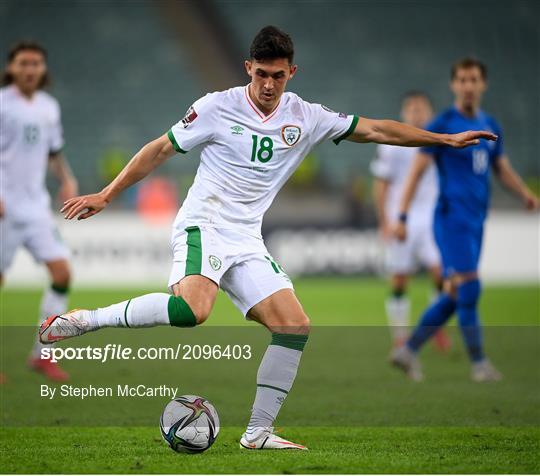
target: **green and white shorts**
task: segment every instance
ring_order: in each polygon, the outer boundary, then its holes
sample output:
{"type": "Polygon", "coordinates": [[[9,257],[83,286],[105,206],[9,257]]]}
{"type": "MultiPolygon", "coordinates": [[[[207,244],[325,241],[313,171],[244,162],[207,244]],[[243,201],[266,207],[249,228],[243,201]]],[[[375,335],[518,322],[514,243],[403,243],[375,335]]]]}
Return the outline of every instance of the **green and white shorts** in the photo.
{"type": "Polygon", "coordinates": [[[169,289],[172,293],[172,286],[182,280],[187,275],[201,275],[210,279],[223,289],[240,311],[246,316],[251,308],[269,296],[282,289],[294,289],[291,281],[283,269],[270,255],[262,239],[233,230],[201,226],[190,226],[183,230],[174,229],[171,245],[173,252],[173,263],[168,283],[169,289]]]}

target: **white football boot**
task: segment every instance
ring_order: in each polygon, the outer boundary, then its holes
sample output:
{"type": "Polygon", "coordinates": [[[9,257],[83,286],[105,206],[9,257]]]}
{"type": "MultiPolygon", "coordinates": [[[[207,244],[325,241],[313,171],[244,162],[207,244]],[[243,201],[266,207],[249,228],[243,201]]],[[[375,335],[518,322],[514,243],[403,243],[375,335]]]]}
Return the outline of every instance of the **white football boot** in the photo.
{"type": "Polygon", "coordinates": [[[308,450],[308,448],[302,445],[291,442],[280,437],[274,434],[274,428],[272,427],[263,428],[253,435],[243,434],[240,441],[240,449],[261,450],[308,450]]]}
{"type": "Polygon", "coordinates": [[[471,379],[475,382],[501,381],[502,375],[493,365],[488,359],[484,359],[478,362],[473,362],[471,368],[471,379]]]}
{"type": "Polygon", "coordinates": [[[47,318],[41,325],[39,331],[39,338],[41,343],[45,344],[49,344],[73,337],[79,336],[87,332],[97,329],[91,326],[87,318],[89,311],[79,309],[78,308],[61,315],[54,315],[47,318]]]}
{"type": "Polygon", "coordinates": [[[395,349],[391,352],[390,359],[391,364],[396,367],[405,372],[408,377],[412,380],[418,382],[423,381],[423,375],[420,362],[416,354],[410,350],[407,345],[403,345],[400,347],[395,349]]]}

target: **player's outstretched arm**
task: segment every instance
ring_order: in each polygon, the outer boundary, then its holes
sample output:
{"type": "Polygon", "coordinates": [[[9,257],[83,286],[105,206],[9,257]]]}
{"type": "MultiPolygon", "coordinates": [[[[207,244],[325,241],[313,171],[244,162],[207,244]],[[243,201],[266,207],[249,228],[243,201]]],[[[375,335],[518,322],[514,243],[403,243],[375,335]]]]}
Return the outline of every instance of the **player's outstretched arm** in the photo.
{"type": "Polygon", "coordinates": [[[528,210],[535,210],[540,208],[540,204],[539,200],[529,188],[525,184],[519,175],[514,170],[509,160],[506,156],[502,156],[496,161],[495,170],[496,174],[503,185],[511,191],[522,200],[528,210]]]}
{"type": "Polygon", "coordinates": [[[427,131],[397,121],[389,120],[376,120],[365,118],[360,118],[352,134],[347,137],[347,140],[362,143],[374,142],[374,143],[416,147],[438,145],[442,145],[460,148],[478,144],[480,139],[497,140],[497,136],[491,132],[485,131],[468,131],[456,134],[440,134],[427,131]]]}
{"type": "Polygon", "coordinates": [[[398,222],[394,231],[395,236],[401,241],[406,240],[406,229],[407,215],[412,201],[416,192],[417,187],[420,180],[425,171],[429,166],[432,159],[431,155],[425,153],[419,152],[416,157],[410,170],[406,180],[400,204],[400,210],[398,222]]]}
{"type": "Polygon", "coordinates": [[[66,219],[72,219],[76,217],[80,220],[88,218],[98,213],[106,207],[120,192],[144,178],[160,165],[176,153],[171,143],[166,134],[145,145],[130,161],[113,181],[99,193],[76,197],[66,201],[61,211],[66,219]]]}

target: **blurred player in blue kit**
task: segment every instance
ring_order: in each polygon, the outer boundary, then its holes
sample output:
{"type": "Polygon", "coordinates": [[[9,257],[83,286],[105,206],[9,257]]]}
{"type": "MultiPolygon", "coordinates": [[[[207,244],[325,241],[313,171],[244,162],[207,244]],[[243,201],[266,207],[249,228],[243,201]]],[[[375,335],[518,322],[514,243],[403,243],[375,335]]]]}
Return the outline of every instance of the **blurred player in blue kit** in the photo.
{"type": "MultiPolygon", "coordinates": [[[[409,213],[409,232],[406,240],[402,241],[393,237],[393,229],[398,220],[400,201],[407,177],[418,151],[417,148],[380,144],[377,148],[376,157],[371,166],[371,171],[375,178],[373,190],[381,238],[384,242],[386,254],[386,268],[390,275],[391,295],[386,299],[385,306],[394,347],[400,346],[406,341],[409,331],[410,300],[407,295],[407,288],[410,276],[421,266],[429,272],[435,289],[434,299],[442,288],[442,282],[439,253],[433,235],[432,227],[433,215],[438,193],[437,177],[434,165],[430,166],[421,179],[409,213]]],[[[420,128],[425,127],[432,117],[432,105],[427,95],[419,91],[410,91],[403,98],[401,108],[401,118],[406,123],[420,128]]],[[[439,350],[448,350],[450,343],[449,337],[441,330],[435,335],[435,342],[439,350]]]]}
{"type": "Polygon", "coordinates": [[[484,222],[489,208],[490,190],[490,169],[494,171],[501,183],[521,199],[528,210],[536,210],[539,206],[538,198],[529,190],[515,171],[504,153],[501,128],[495,120],[480,109],[481,99],[487,87],[487,70],[484,64],[473,58],[464,58],[454,64],[451,70],[450,87],[455,97],[454,105],[443,112],[428,126],[428,130],[438,133],[456,133],[466,130],[490,130],[500,138],[494,142],[483,140],[475,146],[458,150],[443,146],[430,146],[421,148],[406,183],[401,202],[396,236],[401,240],[406,239],[408,226],[408,213],[420,178],[434,159],[439,177],[439,196],[434,217],[434,235],[441,254],[445,279],[444,292],[422,315],[416,328],[406,344],[394,350],[391,356],[392,363],[403,370],[414,380],[421,380],[423,376],[417,354],[425,342],[456,312],[464,341],[471,363],[471,379],[478,382],[499,380],[503,377],[484,354],[478,308],[481,291],[478,269],[482,243],[484,222]]]}

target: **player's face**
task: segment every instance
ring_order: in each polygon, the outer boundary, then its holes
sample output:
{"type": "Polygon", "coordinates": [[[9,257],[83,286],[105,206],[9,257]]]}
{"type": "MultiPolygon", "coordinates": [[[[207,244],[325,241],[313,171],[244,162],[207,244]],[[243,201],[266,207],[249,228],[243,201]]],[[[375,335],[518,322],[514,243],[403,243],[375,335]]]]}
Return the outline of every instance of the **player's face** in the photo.
{"type": "Polygon", "coordinates": [[[296,72],[297,66],[289,63],[288,59],[284,58],[279,58],[261,62],[256,60],[246,61],[245,66],[247,72],[251,79],[250,91],[251,97],[262,111],[270,113],[276,107],[285,89],[288,80],[292,78],[296,72]]]}
{"type": "Polygon", "coordinates": [[[466,109],[470,109],[478,106],[485,91],[487,86],[486,82],[483,77],[481,71],[478,67],[458,69],[454,77],[451,82],[451,89],[455,96],[458,105],[466,109]]]}
{"type": "Polygon", "coordinates": [[[14,82],[20,90],[26,93],[32,93],[38,89],[41,83],[42,79],[46,72],[46,66],[45,59],[40,52],[32,50],[23,50],[19,52],[8,66],[8,71],[14,77],[14,82]]]}
{"type": "Polygon", "coordinates": [[[405,100],[402,106],[401,115],[404,122],[418,128],[423,128],[428,123],[432,116],[432,109],[430,103],[426,98],[420,96],[418,97],[410,97],[405,100]]]}

